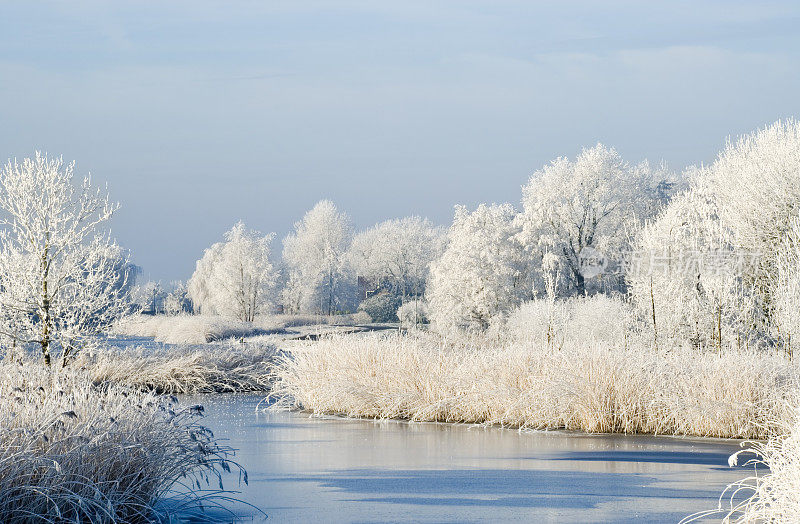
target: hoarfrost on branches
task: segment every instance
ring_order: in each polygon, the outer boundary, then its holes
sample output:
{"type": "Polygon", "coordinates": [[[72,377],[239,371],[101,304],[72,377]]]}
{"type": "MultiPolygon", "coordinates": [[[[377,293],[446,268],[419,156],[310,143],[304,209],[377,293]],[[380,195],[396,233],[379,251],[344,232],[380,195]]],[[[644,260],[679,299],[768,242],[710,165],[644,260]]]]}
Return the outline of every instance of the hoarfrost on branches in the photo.
{"type": "Polygon", "coordinates": [[[294,231],[284,239],[283,259],[288,271],[288,279],[283,292],[284,306],[291,312],[300,312],[332,314],[338,311],[347,311],[353,309],[355,296],[355,277],[347,263],[347,253],[352,236],[352,227],[346,214],[339,212],[333,202],[326,199],[317,203],[294,227],[294,231]]]}
{"type": "Polygon", "coordinates": [[[736,249],[732,231],[719,220],[717,201],[707,186],[696,182],[694,187],[685,193],[676,197],[654,222],[646,225],[637,235],[636,250],[627,277],[630,293],[641,308],[659,338],[670,340],[686,340],[697,346],[711,346],[719,348],[725,342],[749,340],[751,334],[753,307],[752,297],[741,278],[744,267],[749,262],[736,249]]]}
{"type": "Polygon", "coordinates": [[[211,246],[197,263],[195,271],[188,283],[188,293],[192,301],[201,312],[231,317],[247,322],[252,322],[257,314],[263,311],[273,303],[273,292],[277,279],[277,272],[270,261],[270,247],[274,234],[262,236],[258,232],[247,230],[243,222],[239,222],[226,233],[224,241],[211,246]]]}
{"type": "Polygon", "coordinates": [[[417,216],[384,221],[354,237],[349,254],[350,264],[359,276],[364,278],[376,286],[387,290],[402,297],[423,295],[431,262],[441,255],[445,242],[445,236],[442,228],[436,227],[428,220],[417,216]]]}
{"type": "Polygon", "coordinates": [[[191,310],[191,299],[189,298],[187,286],[183,281],[173,281],[170,285],[171,289],[164,299],[164,312],[169,315],[176,315],[187,312],[191,310]]]}
{"type": "MultiPolygon", "coordinates": [[[[541,260],[546,253],[556,256],[562,270],[560,288],[565,288],[564,294],[584,295],[587,291],[587,276],[584,266],[585,257],[615,258],[626,247],[630,228],[634,227],[636,220],[652,213],[658,199],[668,199],[673,187],[669,181],[663,184],[653,183],[654,174],[648,163],[631,166],[613,149],[598,144],[591,148],[583,149],[574,161],[564,157],[558,158],[535,173],[523,188],[523,211],[520,217],[522,228],[521,240],[526,246],[531,260],[541,260]]],[[[615,278],[612,282],[600,282],[599,289],[607,292],[609,287],[621,287],[615,278]]],[[[601,273],[595,276],[608,278],[610,273],[601,273]]]]}
{"type": "Polygon", "coordinates": [[[102,228],[119,206],[110,201],[107,194],[92,185],[88,176],[81,181],[74,177],[74,164],[65,164],[61,158],[52,158],[37,152],[33,158],[10,161],[0,170],[0,226],[0,301],[3,334],[15,344],[37,344],[40,348],[45,362],[49,365],[53,354],[60,354],[64,366],[80,351],[90,345],[97,335],[105,331],[126,307],[127,257],[102,228]]]}
{"type": "Polygon", "coordinates": [[[791,120],[777,123],[727,144],[711,166],[688,169],[691,188],[687,193],[676,198],[654,223],[644,228],[638,236],[637,253],[649,263],[629,275],[632,295],[641,308],[648,310],[651,321],[660,335],[677,335],[698,345],[713,345],[720,348],[727,342],[742,344],[755,340],[788,345],[792,334],[797,330],[794,309],[797,303],[797,217],[800,210],[800,125],[791,120]]]}
{"type": "Polygon", "coordinates": [[[524,253],[517,239],[519,229],[515,223],[515,210],[510,204],[496,205],[481,204],[472,214],[464,206],[456,206],[454,221],[448,232],[448,244],[442,256],[432,264],[430,281],[427,294],[431,320],[441,331],[458,330],[485,330],[495,316],[504,314],[514,308],[529,292],[526,286],[524,253]]]}
{"type": "Polygon", "coordinates": [[[138,285],[134,286],[131,292],[131,300],[133,308],[136,312],[156,315],[157,314],[164,311],[166,297],[167,295],[160,282],[148,281],[138,285]]]}
{"type": "Polygon", "coordinates": [[[787,245],[786,240],[800,211],[800,123],[789,120],[777,122],[767,127],[728,143],[712,165],[699,171],[698,177],[708,184],[716,198],[721,222],[732,231],[736,247],[740,252],[757,254],[756,264],[744,275],[745,283],[752,288],[767,320],[771,321],[774,313],[775,295],[778,291],[780,259],[787,245]]]}

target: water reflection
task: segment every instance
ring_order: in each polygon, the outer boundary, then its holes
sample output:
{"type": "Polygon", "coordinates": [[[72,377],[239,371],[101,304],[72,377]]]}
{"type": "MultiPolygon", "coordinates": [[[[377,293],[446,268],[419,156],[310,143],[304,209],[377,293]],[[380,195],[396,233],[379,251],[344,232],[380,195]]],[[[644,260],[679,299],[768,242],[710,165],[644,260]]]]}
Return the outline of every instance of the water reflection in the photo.
{"type": "MultiPolygon", "coordinates": [[[[241,499],[258,507],[276,522],[488,522],[536,519],[545,522],[675,522],[690,513],[715,507],[720,493],[727,483],[747,475],[749,470],[727,468],[727,456],[740,448],[737,441],[529,432],[447,424],[414,424],[392,421],[365,421],[310,417],[304,414],[257,412],[259,397],[240,395],[220,395],[186,399],[206,405],[206,424],[238,450],[237,459],[249,472],[250,486],[239,486],[241,499]]],[[[235,509],[261,520],[253,510],[235,509]]],[[[235,478],[230,478],[226,488],[237,488],[235,478]]]]}

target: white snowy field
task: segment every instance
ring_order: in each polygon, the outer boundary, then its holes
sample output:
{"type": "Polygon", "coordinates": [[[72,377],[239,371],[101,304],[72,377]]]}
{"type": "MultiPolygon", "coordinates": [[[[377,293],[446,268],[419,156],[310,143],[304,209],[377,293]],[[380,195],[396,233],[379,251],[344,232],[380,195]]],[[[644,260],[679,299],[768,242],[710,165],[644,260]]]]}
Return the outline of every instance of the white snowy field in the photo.
{"type": "Polygon", "coordinates": [[[312,334],[319,335],[337,332],[370,323],[370,318],[361,313],[350,315],[261,315],[254,318],[252,322],[243,321],[232,318],[215,315],[132,315],[121,319],[114,328],[112,333],[125,336],[151,338],[158,342],[175,345],[196,345],[229,339],[238,339],[279,340],[287,338],[297,338],[312,334]]]}

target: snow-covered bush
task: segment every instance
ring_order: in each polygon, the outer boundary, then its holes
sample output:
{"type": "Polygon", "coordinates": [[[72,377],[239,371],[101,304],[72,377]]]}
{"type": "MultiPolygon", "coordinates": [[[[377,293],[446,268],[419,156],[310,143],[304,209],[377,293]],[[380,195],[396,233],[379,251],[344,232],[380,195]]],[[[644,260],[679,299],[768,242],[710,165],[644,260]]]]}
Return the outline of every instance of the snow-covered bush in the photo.
{"type": "Polygon", "coordinates": [[[353,240],[348,255],[349,262],[355,272],[376,287],[390,292],[401,297],[421,295],[424,291],[431,262],[440,256],[444,247],[445,237],[443,229],[434,226],[429,220],[416,216],[384,221],[356,235],[353,240]]]}
{"type": "Polygon", "coordinates": [[[368,314],[372,322],[384,323],[389,322],[398,322],[397,311],[401,303],[401,298],[397,296],[387,293],[382,293],[366,299],[358,306],[358,310],[368,314]]]}
{"type": "Polygon", "coordinates": [[[632,307],[619,296],[595,295],[590,297],[577,297],[561,300],[539,299],[523,303],[509,315],[502,329],[503,335],[513,341],[523,341],[528,340],[543,341],[558,349],[566,344],[573,344],[601,342],[613,347],[624,348],[628,346],[629,338],[635,334],[635,321],[632,307]]]}
{"type": "Polygon", "coordinates": [[[277,277],[277,273],[270,261],[270,245],[274,235],[261,236],[257,231],[248,231],[243,223],[239,222],[225,234],[225,241],[214,245],[206,250],[188,284],[188,293],[193,303],[201,312],[231,317],[247,322],[252,322],[256,315],[268,309],[273,302],[273,292],[277,277]]]}
{"type": "Polygon", "coordinates": [[[283,259],[288,271],[288,278],[283,291],[283,300],[287,313],[319,313],[329,315],[353,310],[356,296],[356,278],[347,263],[347,254],[352,235],[352,227],[346,214],[340,213],[331,201],[325,200],[319,202],[298,222],[294,226],[294,231],[284,239],[283,259]]]}
{"type": "Polygon", "coordinates": [[[187,286],[181,281],[175,281],[171,283],[172,289],[167,294],[164,300],[164,312],[169,315],[176,315],[192,311],[191,310],[191,300],[188,294],[187,286]]]}
{"type": "Polygon", "coordinates": [[[397,316],[400,322],[403,326],[410,327],[417,326],[423,324],[427,324],[429,315],[428,305],[426,301],[421,299],[407,301],[397,309],[397,316]]]}
{"type": "Polygon", "coordinates": [[[448,232],[448,244],[442,256],[432,264],[427,296],[432,321],[440,331],[460,330],[473,331],[485,330],[495,316],[506,313],[518,304],[529,292],[525,281],[526,263],[523,251],[516,237],[519,231],[514,221],[515,212],[511,204],[491,205],[482,204],[472,213],[462,206],[456,206],[454,221],[448,232]]]}
{"type": "Polygon", "coordinates": [[[558,346],[563,345],[564,333],[567,327],[570,312],[566,300],[536,299],[524,302],[511,312],[499,327],[502,336],[508,337],[509,340],[520,340],[531,339],[545,342],[558,346]]]}

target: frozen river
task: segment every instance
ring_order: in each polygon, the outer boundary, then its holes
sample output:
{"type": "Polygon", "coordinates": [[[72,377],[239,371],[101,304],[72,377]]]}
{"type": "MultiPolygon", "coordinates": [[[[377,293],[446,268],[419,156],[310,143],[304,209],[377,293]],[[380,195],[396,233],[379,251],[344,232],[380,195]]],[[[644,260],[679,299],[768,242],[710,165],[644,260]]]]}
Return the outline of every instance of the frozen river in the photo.
{"type": "MultiPolygon", "coordinates": [[[[256,412],[259,396],[243,395],[216,395],[190,398],[183,401],[202,403],[206,409],[205,424],[238,451],[236,458],[249,472],[249,486],[237,486],[236,475],[228,475],[225,488],[242,490],[237,497],[263,510],[272,522],[488,522],[517,521],[564,522],[676,522],[692,512],[714,508],[724,486],[749,474],[749,469],[729,469],[726,458],[740,447],[736,441],[595,435],[558,432],[531,432],[457,425],[317,418],[297,413],[256,412]]],[[[231,508],[242,516],[260,521],[265,517],[235,504],[231,508]]]]}

